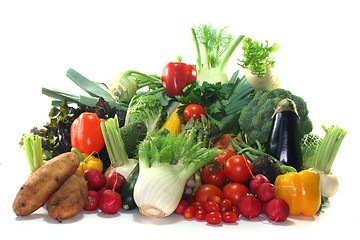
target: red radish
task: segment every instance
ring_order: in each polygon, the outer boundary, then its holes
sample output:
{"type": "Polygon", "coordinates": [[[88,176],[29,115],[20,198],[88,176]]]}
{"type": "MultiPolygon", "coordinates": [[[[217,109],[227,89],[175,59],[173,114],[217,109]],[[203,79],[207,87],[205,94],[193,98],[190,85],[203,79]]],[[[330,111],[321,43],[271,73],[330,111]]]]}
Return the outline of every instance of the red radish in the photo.
{"type": "Polygon", "coordinates": [[[262,205],[260,200],[254,196],[252,195],[246,195],[239,200],[238,207],[240,214],[249,219],[251,219],[260,215],[262,211],[262,205]]]}
{"type": "Polygon", "coordinates": [[[269,219],[270,219],[277,222],[281,222],[286,220],[289,214],[289,207],[287,203],[282,199],[278,198],[275,198],[271,200],[265,205],[265,211],[264,211],[269,219]]]}
{"type": "Polygon", "coordinates": [[[182,199],[181,201],[180,199],[180,201],[176,209],[175,208],[175,213],[179,214],[183,214],[183,213],[185,209],[188,205],[187,201],[182,199]]]}
{"type": "Polygon", "coordinates": [[[265,176],[261,174],[258,174],[252,177],[250,182],[249,185],[249,189],[252,194],[256,194],[257,192],[257,188],[263,183],[269,183],[269,181],[266,176],[265,176]]]}
{"type": "Polygon", "coordinates": [[[99,193],[93,190],[89,190],[88,193],[87,199],[83,208],[86,211],[93,211],[98,209],[98,208],[100,197],[99,193]]]}
{"type": "Polygon", "coordinates": [[[87,182],[89,188],[96,190],[98,190],[104,186],[105,186],[106,182],[106,179],[104,175],[99,170],[95,169],[89,169],[85,171],[84,176],[87,182]]]}
{"type": "Polygon", "coordinates": [[[122,201],[120,194],[115,191],[109,190],[105,190],[107,191],[104,191],[100,199],[99,206],[100,210],[104,213],[109,214],[114,214],[118,212],[120,210],[122,201]]]}
{"type": "Polygon", "coordinates": [[[119,191],[125,182],[126,180],[124,176],[119,173],[115,171],[112,171],[108,176],[106,182],[107,180],[107,184],[110,189],[114,189],[115,191],[119,191]]]}
{"type": "Polygon", "coordinates": [[[102,188],[98,190],[99,195],[101,198],[101,194],[102,195],[104,191],[108,190],[112,190],[107,186],[106,186],[102,187],[102,188]]]}
{"type": "Polygon", "coordinates": [[[275,198],[275,188],[273,184],[269,183],[262,183],[258,188],[256,194],[259,199],[263,202],[267,202],[274,198],[275,198]]]}

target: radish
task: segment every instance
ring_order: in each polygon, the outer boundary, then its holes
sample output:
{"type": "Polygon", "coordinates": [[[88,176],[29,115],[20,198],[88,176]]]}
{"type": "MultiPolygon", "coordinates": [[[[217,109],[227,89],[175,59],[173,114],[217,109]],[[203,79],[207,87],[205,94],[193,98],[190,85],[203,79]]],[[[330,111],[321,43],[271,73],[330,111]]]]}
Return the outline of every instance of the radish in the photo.
{"type": "Polygon", "coordinates": [[[175,208],[175,213],[179,214],[183,214],[183,213],[185,209],[185,208],[189,206],[188,202],[185,200],[184,199],[180,200],[180,201],[176,209],[175,208]]]}
{"type": "Polygon", "coordinates": [[[275,188],[273,184],[269,183],[262,183],[257,189],[256,194],[259,199],[263,202],[267,202],[274,198],[275,198],[275,188]]]}
{"type": "Polygon", "coordinates": [[[104,175],[99,170],[95,169],[87,169],[84,174],[84,178],[86,179],[88,187],[95,190],[98,190],[104,186],[105,186],[106,182],[106,179],[104,175]]]}
{"type": "Polygon", "coordinates": [[[267,177],[261,174],[258,174],[252,177],[250,182],[249,185],[249,189],[252,194],[256,194],[257,192],[257,188],[263,183],[269,183],[269,181],[267,177]]]}
{"type": "Polygon", "coordinates": [[[115,191],[119,191],[125,182],[126,181],[125,177],[121,174],[115,171],[112,171],[108,176],[106,182],[107,182],[107,186],[111,189],[114,189],[115,191]]]}
{"type": "Polygon", "coordinates": [[[110,214],[114,214],[116,213],[120,210],[122,201],[120,194],[115,191],[111,190],[105,190],[101,196],[99,204],[99,208],[103,213],[110,214]]]}
{"type": "Polygon", "coordinates": [[[265,207],[265,211],[264,211],[268,218],[276,222],[281,222],[286,220],[289,214],[289,207],[287,203],[282,199],[278,198],[273,198],[273,199],[266,203],[265,207]]]}
{"type": "Polygon", "coordinates": [[[240,199],[238,203],[238,207],[240,214],[249,219],[256,217],[260,215],[262,211],[262,205],[260,200],[253,195],[246,195],[240,199]]]}

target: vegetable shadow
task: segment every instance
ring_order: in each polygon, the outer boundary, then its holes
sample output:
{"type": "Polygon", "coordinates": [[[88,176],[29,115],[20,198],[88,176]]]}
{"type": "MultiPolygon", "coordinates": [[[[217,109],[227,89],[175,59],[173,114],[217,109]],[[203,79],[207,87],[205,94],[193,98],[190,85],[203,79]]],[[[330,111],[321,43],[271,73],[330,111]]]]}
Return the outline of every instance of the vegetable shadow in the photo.
{"type": "Polygon", "coordinates": [[[133,214],[133,220],[138,223],[143,224],[163,225],[169,225],[177,223],[184,220],[183,215],[173,214],[167,217],[161,218],[155,218],[143,215],[141,213],[137,212],[136,212],[134,213],[133,214]]]}

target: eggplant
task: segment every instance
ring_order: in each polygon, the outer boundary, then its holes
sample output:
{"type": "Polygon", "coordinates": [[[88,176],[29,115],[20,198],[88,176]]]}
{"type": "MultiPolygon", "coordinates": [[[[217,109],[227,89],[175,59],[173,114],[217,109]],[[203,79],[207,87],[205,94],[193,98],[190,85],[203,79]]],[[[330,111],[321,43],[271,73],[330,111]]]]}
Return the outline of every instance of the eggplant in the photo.
{"type": "Polygon", "coordinates": [[[272,156],[281,162],[282,164],[290,166],[294,168],[298,171],[301,171],[303,166],[303,162],[300,142],[300,138],[298,124],[299,116],[297,112],[296,105],[294,101],[287,98],[280,101],[277,106],[274,113],[272,126],[267,143],[266,149],[266,153],[272,156]]]}

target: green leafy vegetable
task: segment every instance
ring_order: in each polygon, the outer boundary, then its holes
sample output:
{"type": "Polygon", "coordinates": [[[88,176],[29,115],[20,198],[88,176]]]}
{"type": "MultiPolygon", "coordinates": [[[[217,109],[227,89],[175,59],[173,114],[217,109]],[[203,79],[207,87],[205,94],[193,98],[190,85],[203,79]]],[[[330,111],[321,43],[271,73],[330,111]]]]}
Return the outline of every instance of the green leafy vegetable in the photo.
{"type": "Polygon", "coordinates": [[[154,131],[157,127],[161,119],[162,115],[163,107],[159,98],[154,95],[136,95],[130,101],[125,120],[125,125],[134,122],[143,122],[146,127],[148,132],[154,131]]]}
{"type": "Polygon", "coordinates": [[[268,45],[268,41],[266,39],[265,44],[254,41],[250,38],[245,38],[243,44],[244,44],[242,48],[244,51],[243,55],[245,59],[238,59],[239,63],[237,64],[244,68],[250,68],[251,73],[259,77],[263,77],[266,73],[266,65],[273,69],[274,65],[274,57],[270,57],[270,54],[277,51],[279,47],[278,44],[275,43],[271,46],[268,45]]]}

